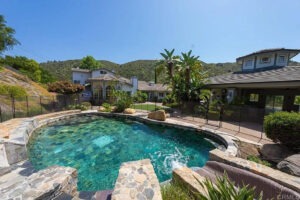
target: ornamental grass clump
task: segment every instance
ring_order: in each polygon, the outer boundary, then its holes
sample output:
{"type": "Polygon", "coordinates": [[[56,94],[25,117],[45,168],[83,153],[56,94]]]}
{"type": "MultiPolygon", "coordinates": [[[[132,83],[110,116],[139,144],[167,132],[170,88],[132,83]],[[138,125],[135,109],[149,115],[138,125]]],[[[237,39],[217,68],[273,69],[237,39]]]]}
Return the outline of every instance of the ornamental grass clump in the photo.
{"type": "Polygon", "coordinates": [[[235,187],[234,183],[229,180],[227,175],[226,174],[223,176],[219,177],[218,176],[215,184],[213,184],[211,180],[206,178],[204,182],[197,180],[200,185],[207,191],[207,194],[203,194],[199,193],[196,194],[197,199],[204,200],[252,200],[256,199],[257,200],[261,200],[262,198],[262,191],[258,197],[255,193],[255,187],[252,187],[252,188],[247,185],[243,185],[243,187],[235,187]]]}
{"type": "Polygon", "coordinates": [[[264,129],[267,136],[275,142],[279,142],[291,149],[298,150],[300,149],[300,113],[292,112],[275,112],[265,117],[264,124],[264,129]]]}

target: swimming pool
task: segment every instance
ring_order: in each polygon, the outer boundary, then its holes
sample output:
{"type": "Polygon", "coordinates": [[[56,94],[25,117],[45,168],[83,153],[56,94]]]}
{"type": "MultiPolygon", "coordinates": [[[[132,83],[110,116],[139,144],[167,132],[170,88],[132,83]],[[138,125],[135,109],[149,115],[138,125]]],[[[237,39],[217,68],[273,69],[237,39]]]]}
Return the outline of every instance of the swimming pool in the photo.
{"type": "Polygon", "coordinates": [[[150,158],[158,178],[160,182],[170,179],[174,168],[182,165],[189,166],[204,166],[208,158],[209,151],[215,147],[211,141],[202,134],[198,134],[194,131],[143,123],[133,120],[122,118],[112,118],[93,115],[87,115],[85,116],[78,116],[63,120],[36,130],[33,134],[28,144],[28,153],[30,161],[36,169],[43,169],[49,166],[58,165],[74,167],[78,170],[78,190],[85,191],[90,191],[108,189],[112,189],[117,178],[119,168],[122,162],[150,158]]]}

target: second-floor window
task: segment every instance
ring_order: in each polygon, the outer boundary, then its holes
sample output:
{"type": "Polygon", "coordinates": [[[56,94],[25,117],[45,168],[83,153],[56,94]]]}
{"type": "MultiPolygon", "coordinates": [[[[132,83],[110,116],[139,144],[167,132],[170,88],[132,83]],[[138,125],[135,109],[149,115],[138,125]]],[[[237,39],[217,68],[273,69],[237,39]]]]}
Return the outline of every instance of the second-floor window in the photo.
{"type": "Polygon", "coordinates": [[[271,61],[270,57],[262,57],[261,59],[261,63],[270,63],[271,61]]]}
{"type": "Polygon", "coordinates": [[[285,56],[279,56],[278,61],[280,63],[284,63],[285,61],[285,56]]]}
{"type": "Polygon", "coordinates": [[[247,67],[252,66],[252,62],[254,61],[250,60],[247,60],[245,63],[246,68],[247,67]]]}

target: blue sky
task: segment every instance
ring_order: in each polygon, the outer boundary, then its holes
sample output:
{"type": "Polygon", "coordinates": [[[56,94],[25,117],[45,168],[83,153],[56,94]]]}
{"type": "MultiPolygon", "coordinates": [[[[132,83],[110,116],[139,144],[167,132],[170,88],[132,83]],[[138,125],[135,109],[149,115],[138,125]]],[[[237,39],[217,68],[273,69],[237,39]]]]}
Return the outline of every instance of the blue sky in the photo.
{"type": "MultiPolygon", "coordinates": [[[[0,0],[0,14],[4,15],[8,24],[16,30],[16,38],[23,44],[4,53],[10,55],[23,55],[40,61],[76,59],[91,55],[98,59],[122,63],[139,59],[155,59],[160,58],[159,54],[165,48],[169,49],[175,48],[178,53],[191,50],[205,62],[234,62],[235,58],[261,49],[278,47],[293,48],[300,48],[300,0],[212,0],[208,1],[196,0],[75,0],[0,0]]],[[[296,56],[294,60],[300,61],[300,56],[296,56]]]]}

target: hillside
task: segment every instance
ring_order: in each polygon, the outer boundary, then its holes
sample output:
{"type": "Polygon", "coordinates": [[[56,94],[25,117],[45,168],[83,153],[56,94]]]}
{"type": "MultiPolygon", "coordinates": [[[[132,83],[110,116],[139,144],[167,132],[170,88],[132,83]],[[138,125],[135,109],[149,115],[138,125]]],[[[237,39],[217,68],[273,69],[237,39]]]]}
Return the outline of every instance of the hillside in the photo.
{"type": "MultiPolygon", "coordinates": [[[[39,101],[40,101],[39,96],[50,96],[54,95],[50,93],[44,88],[35,82],[31,81],[28,77],[20,74],[16,71],[12,69],[8,68],[1,68],[0,71],[0,85],[4,84],[5,85],[19,86],[25,89],[28,96],[29,96],[28,99],[30,102],[29,106],[31,111],[33,109],[40,110],[39,101]]],[[[0,96],[0,104],[2,112],[2,117],[4,120],[7,116],[7,118],[11,118],[11,111],[12,101],[10,97],[6,96],[0,96]]],[[[26,106],[25,96],[24,98],[16,98],[15,103],[15,107],[17,112],[25,112],[26,106]]]]}
{"type": "MultiPolygon", "coordinates": [[[[138,60],[126,63],[120,65],[109,61],[100,60],[102,67],[107,69],[114,70],[118,74],[127,78],[129,78],[133,76],[137,76],[139,80],[152,81],[154,80],[154,66],[157,60],[138,60]]],[[[45,63],[40,63],[41,67],[47,70],[59,80],[71,80],[71,69],[80,66],[80,60],[68,60],[66,61],[49,61],[45,63]]],[[[240,70],[236,63],[206,63],[202,62],[205,70],[207,70],[210,76],[218,75],[226,73],[233,71],[237,71],[240,70]]],[[[159,77],[158,76],[158,80],[162,80],[163,76],[159,77]]]]}
{"type": "Polygon", "coordinates": [[[54,95],[50,93],[46,89],[37,83],[32,81],[28,77],[21,74],[17,72],[17,71],[10,68],[2,68],[0,71],[0,84],[4,84],[20,86],[24,88],[29,96],[50,96],[54,95]]]}

